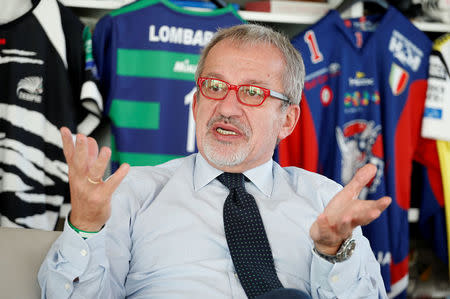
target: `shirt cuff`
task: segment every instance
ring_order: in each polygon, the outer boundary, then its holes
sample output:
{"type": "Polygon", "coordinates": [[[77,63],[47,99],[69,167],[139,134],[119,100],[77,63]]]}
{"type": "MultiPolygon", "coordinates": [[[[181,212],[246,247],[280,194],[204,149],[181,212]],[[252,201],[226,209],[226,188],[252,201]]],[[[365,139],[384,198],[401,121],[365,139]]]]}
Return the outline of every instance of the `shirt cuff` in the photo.
{"type": "Polygon", "coordinates": [[[78,277],[85,272],[87,268],[97,265],[106,266],[107,262],[105,246],[105,234],[104,230],[99,232],[85,240],[81,235],[71,228],[67,218],[65,222],[64,230],[61,236],[59,252],[61,257],[61,261],[69,263],[75,271],[75,276],[78,277]]]}
{"type": "Polygon", "coordinates": [[[313,258],[311,272],[311,282],[317,282],[317,288],[322,289],[322,292],[338,295],[343,294],[349,290],[359,279],[361,264],[361,244],[357,244],[352,256],[348,260],[334,264],[321,257],[312,249],[313,258]]]}

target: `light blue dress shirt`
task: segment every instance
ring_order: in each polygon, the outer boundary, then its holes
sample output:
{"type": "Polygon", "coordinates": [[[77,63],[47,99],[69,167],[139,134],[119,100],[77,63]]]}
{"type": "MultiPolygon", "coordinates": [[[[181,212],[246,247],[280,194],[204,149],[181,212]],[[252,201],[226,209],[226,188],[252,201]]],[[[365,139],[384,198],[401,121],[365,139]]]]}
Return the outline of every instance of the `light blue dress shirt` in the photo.
{"type": "MultiPolygon", "coordinates": [[[[210,166],[199,153],[188,157],[174,160],[156,167],[133,167],[115,193],[112,200],[112,214],[105,226],[99,233],[84,240],[66,222],[64,231],[51,248],[38,273],[43,298],[103,298],[246,298],[234,269],[224,232],[223,219],[223,205],[229,191],[215,178],[222,172],[210,166]]],[[[278,276],[284,287],[300,289],[310,294],[314,298],[387,298],[378,264],[367,240],[362,235],[360,228],[355,229],[353,236],[357,244],[354,254],[345,262],[332,264],[313,253],[313,243],[309,236],[310,227],[329,201],[342,187],[325,177],[297,168],[282,168],[271,160],[244,173],[252,182],[246,182],[246,188],[256,199],[271,247],[278,276]]]]}

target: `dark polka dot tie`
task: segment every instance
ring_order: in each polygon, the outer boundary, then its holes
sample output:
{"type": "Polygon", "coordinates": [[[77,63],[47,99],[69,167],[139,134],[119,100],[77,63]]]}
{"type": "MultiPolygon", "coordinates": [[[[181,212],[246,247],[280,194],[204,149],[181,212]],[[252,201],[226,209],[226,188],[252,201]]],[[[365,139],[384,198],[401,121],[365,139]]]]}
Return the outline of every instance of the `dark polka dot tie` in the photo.
{"type": "Polygon", "coordinates": [[[260,295],[274,289],[282,288],[283,287],[278,278],[275,270],[273,257],[260,214],[255,200],[253,196],[246,192],[244,185],[244,176],[240,173],[223,173],[217,179],[231,191],[225,201],[223,213],[226,238],[234,266],[246,295],[250,298],[260,295]]]}

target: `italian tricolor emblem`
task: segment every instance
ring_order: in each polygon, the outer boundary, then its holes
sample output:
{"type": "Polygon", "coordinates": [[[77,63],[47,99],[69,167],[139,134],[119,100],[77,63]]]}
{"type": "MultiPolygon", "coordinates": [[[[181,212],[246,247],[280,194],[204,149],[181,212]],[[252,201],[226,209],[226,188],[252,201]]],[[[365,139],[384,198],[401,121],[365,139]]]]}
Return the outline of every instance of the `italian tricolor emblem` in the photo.
{"type": "Polygon", "coordinates": [[[392,63],[392,64],[389,77],[389,83],[393,94],[396,96],[400,95],[404,90],[407,84],[409,79],[409,75],[407,71],[406,71],[395,63],[392,63]]]}

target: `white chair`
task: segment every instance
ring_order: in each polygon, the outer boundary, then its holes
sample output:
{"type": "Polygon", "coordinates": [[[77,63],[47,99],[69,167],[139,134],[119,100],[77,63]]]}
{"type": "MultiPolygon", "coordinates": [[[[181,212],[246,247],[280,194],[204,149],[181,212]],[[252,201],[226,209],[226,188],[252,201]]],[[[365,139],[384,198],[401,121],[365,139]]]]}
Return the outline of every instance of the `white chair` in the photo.
{"type": "Polygon", "coordinates": [[[40,289],[37,279],[37,275],[39,268],[51,245],[61,232],[57,231],[46,231],[34,229],[12,228],[0,227],[0,298],[11,299],[29,299],[40,298],[40,289]]]}

